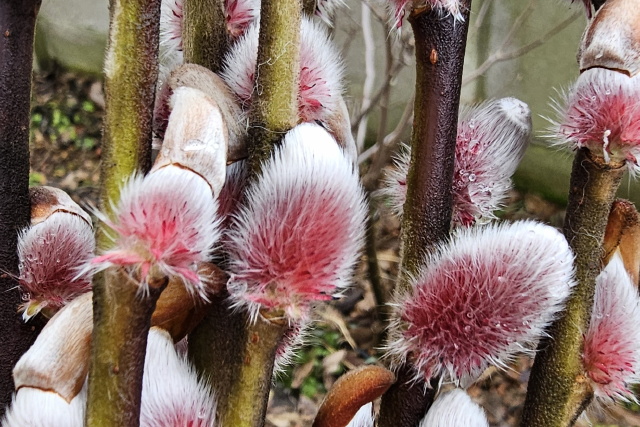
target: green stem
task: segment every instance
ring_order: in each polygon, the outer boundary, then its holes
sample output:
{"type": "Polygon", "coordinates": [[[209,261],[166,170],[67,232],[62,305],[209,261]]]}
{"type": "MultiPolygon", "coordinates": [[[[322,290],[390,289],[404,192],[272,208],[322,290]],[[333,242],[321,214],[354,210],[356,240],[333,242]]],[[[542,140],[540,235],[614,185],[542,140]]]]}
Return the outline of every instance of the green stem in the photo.
{"type": "Polygon", "coordinates": [[[1,419],[14,391],[12,372],[14,366],[23,353],[32,345],[41,327],[23,323],[17,310],[21,302],[21,295],[17,288],[18,264],[17,247],[18,231],[30,224],[29,183],[29,143],[30,103],[34,32],[36,18],[41,0],[5,0],[0,3],[0,160],[0,193],[4,199],[0,206],[0,278],[0,334],[2,341],[0,348],[0,415],[1,419]]]}
{"type": "Polygon", "coordinates": [[[592,309],[595,290],[595,280],[601,269],[604,233],[611,207],[624,170],[621,164],[606,164],[600,159],[593,159],[586,149],[580,149],[574,161],[570,187],[569,201],[564,228],[564,233],[575,255],[576,278],[577,282],[562,314],[550,328],[548,338],[541,341],[531,374],[523,415],[522,426],[564,427],[573,423],[594,395],[585,377],[581,359],[583,336],[588,327],[592,309]]]}
{"type": "MultiPolygon", "coordinates": [[[[404,208],[402,227],[402,261],[400,269],[402,273],[398,281],[396,291],[401,292],[409,288],[408,277],[417,274],[425,256],[434,246],[448,237],[452,212],[452,188],[460,91],[471,0],[460,1],[464,16],[464,22],[456,22],[452,16],[443,17],[441,11],[429,8],[414,9],[409,18],[415,36],[416,52],[416,80],[415,113],[412,140],[412,158],[407,180],[407,197],[404,208]]],[[[410,382],[412,375],[410,366],[403,366],[397,373],[397,382],[382,398],[379,421],[380,427],[415,426],[430,406],[435,394],[426,391],[422,382],[410,382]]]]}
{"type": "MultiPolygon", "coordinates": [[[[285,330],[284,326],[261,319],[251,326],[246,313],[230,310],[228,301],[222,296],[214,300],[206,317],[190,336],[189,345],[189,354],[199,373],[210,381],[218,394],[217,413],[222,425],[238,427],[263,426],[270,387],[276,348],[285,330]]],[[[249,141],[251,141],[249,160],[254,177],[258,175],[263,163],[270,157],[273,148],[283,135],[297,123],[300,25],[302,0],[262,0],[255,88],[250,119],[249,141]]]]}
{"type": "Polygon", "coordinates": [[[273,147],[298,121],[298,111],[299,51],[301,12],[302,5],[301,0],[262,0],[261,12],[258,55],[257,58],[256,79],[252,96],[252,106],[249,132],[251,169],[256,173],[260,170],[262,164],[270,157],[273,147]]]}
{"type": "Polygon", "coordinates": [[[201,65],[215,72],[219,72],[222,68],[224,58],[229,46],[229,39],[226,22],[224,2],[220,0],[185,0],[183,14],[183,41],[185,62],[201,65]]]}
{"type": "Polygon", "coordinates": [[[260,317],[255,324],[250,324],[245,313],[233,313],[226,303],[227,294],[216,298],[206,318],[190,335],[189,344],[189,353],[196,368],[203,378],[208,378],[217,394],[217,415],[221,425],[241,427],[254,427],[264,425],[276,349],[285,331],[285,325],[271,322],[260,317]]]}
{"type": "MultiPolygon", "coordinates": [[[[104,124],[101,201],[102,209],[111,217],[113,204],[119,200],[121,188],[126,179],[136,172],[146,172],[150,165],[152,115],[158,69],[157,63],[159,34],[160,0],[110,0],[111,19],[109,41],[105,63],[105,80],[106,112],[104,124]]],[[[138,284],[132,284],[127,274],[111,269],[94,277],[94,324],[88,389],[87,426],[135,426],[139,424],[140,397],[147,336],[150,318],[163,285],[151,289],[149,297],[141,298],[138,294],[138,284]]],[[[98,232],[98,247],[104,251],[111,243],[101,227],[98,232]]]]}
{"type": "Polygon", "coordinates": [[[94,324],[88,385],[87,426],[93,427],[124,426],[139,426],[141,393],[148,332],[150,327],[151,318],[158,299],[167,282],[166,280],[158,286],[149,286],[149,293],[143,296],[139,291],[139,287],[126,272],[115,269],[109,269],[102,273],[94,276],[94,324]],[[99,304],[95,294],[96,288],[104,292],[101,301],[108,301],[110,305],[99,304]]]}

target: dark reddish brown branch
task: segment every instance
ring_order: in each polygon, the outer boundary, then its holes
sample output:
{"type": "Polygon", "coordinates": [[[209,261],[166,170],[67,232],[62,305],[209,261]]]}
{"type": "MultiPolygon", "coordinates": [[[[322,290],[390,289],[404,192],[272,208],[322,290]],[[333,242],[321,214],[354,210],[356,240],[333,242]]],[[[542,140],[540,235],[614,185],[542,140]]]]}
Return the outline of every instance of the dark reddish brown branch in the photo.
{"type": "Polygon", "coordinates": [[[34,31],[36,18],[40,5],[40,0],[3,0],[0,4],[0,192],[3,201],[0,205],[0,307],[0,336],[2,340],[0,347],[0,419],[11,399],[13,389],[12,370],[19,357],[30,347],[38,332],[32,325],[25,325],[18,316],[17,308],[21,301],[16,280],[10,277],[18,275],[17,240],[17,231],[28,225],[30,218],[30,208],[28,191],[30,102],[34,31]]]}
{"type": "MultiPolygon", "coordinates": [[[[396,290],[401,291],[409,286],[406,279],[417,272],[425,255],[438,243],[448,237],[452,212],[452,187],[457,129],[458,110],[471,0],[462,0],[460,5],[465,22],[455,21],[452,15],[444,17],[441,11],[428,8],[414,9],[409,18],[415,36],[416,52],[416,79],[415,114],[412,141],[412,159],[407,181],[407,198],[404,208],[402,231],[403,252],[401,270],[403,274],[399,279],[396,290]]],[[[379,427],[415,427],[432,403],[434,395],[433,390],[426,390],[423,382],[409,382],[413,376],[408,364],[397,371],[397,384],[392,386],[382,399],[379,422],[379,427]]]]}
{"type": "MultiPolygon", "coordinates": [[[[461,6],[465,11],[465,22],[455,22],[452,16],[443,18],[441,12],[434,10],[414,11],[409,18],[414,32],[416,47],[416,89],[412,143],[412,158],[407,180],[407,200],[405,204],[403,218],[403,271],[414,273],[430,247],[445,239],[449,235],[452,207],[452,185],[460,92],[468,23],[468,12],[471,1],[465,0],[461,6]]],[[[404,286],[401,278],[400,287],[404,286]]]]}
{"type": "Polygon", "coordinates": [[[591,0],[592,3],[596,11],[597,11],[604,5],[606,0],[591,0]]]}

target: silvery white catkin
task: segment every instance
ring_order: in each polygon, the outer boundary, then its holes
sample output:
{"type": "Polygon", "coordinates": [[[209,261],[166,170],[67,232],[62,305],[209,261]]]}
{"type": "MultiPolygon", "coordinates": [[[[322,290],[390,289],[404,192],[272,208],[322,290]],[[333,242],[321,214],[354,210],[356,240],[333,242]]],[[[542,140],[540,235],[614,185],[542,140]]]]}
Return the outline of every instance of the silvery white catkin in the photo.
{"type": "Polygon", "coordinates": [[[573,255],[563,235],[552,227],[531,221],[521,221],[510,224],[488,225],[459,229],[448,242],[441,244],[435,253],[425,259],[419,271],[410,281],[412,287],[397,298],[394,304],[394,320],[390,330],[386,352],[393,366],[397,366],[408,361],[413,367],[415,377],[423,379],[428,383],[433,377],[467,387],[490,365],[504,367],[517,353],[526,352],[532,354],[545,329],[563,307],[573,285],[573,255]]]}
{"type": "Polygon", "coordinates": [[[360,408],[354,417],[349,423],[346,427],[373,427],[375,419],[373,412],[373,406],[371,402],[360,408]]]}
{"type": "Polygon", "coordinates": [[[258,179],[247,187],[244,199],[248,201],[235,215],[235,221],[225,237],[225,248],[229,255],[229,269],[230,277],[227,287],[235,306],[247,309],[254,320],[262,309],[282,310],[292,324],[308,318],[310,309],[314,302],[328,300],[337,295],[350,283],[352,270],[358,258],[363,239],[366,207],[357,172],[328,132],[317,124],[302,124],[287,133],[281,145],[276,148],[270,160],[266,162],[258,179]]]}
{"type": "Polygon", "coordinates": [[[441,395],[437,398],[425,416],[421,421],[418,427],[489,427],[484,410],[474,402],[464,390],[456,388],[441,395]]]}
{"type": "Polygon", "coordinates": [[[149,330],[143,380],[140,423],[141,427],[190,426],[195,427],[214,427],[216,416],[216,401],[215,396],[204,381],[200,380],[194,368],[190,365],[186,356],[178,354],[171,337],[166,331],[154,327],[149,330]]]}

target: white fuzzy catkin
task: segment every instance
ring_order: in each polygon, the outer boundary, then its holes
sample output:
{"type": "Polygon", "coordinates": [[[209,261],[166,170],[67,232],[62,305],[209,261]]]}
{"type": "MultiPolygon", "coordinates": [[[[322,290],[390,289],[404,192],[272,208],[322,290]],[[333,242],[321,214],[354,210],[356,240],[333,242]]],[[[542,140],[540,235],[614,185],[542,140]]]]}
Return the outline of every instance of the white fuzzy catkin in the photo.
{"type": "Polygon", "coordinates": [[[151,328],[149,332],[144,371],[141,406],[140,427],[147,427],[188,426],[195,427],[215,427],[216,403],[215,396],[204,382],[198,379],[197,373],[191,366],[185,356],[178,355],[171,337],[166,331],[158,328],[151,328]]]}
{"type": "Polygon", "coordinates": [[[84,423],[87,394],[85,385],[80,393],[69,402],[54,392],[28,387],[21,387],[14,396],[11,405],[2,422],[2,427],[83,427],[84,423]]]}
{"type": "Polygon", "coordinates": [[[418,427],[490,427],[483,409],[473,401],[465,391],[456,388],[441,395],[437,398],[425,416],[420,423],[418,427]]]}
{"type": "Polygon", "coordinates": [[[334,140],[320,125],[303,123],[287,133],[281,145],[276,148],[270,160],[264,164],[260,177],[245,190],[246,205],[239,210],[225,241],[229,255],[230,278],[227,286],[235,306],[247,308],[252,319],[256,319],[261,308],[283,310],[292,324],[308,318],[310,306],[317,301],[329,300],[347,287],[363,241],[366,206],[357,173],[334,140]]]}
{"type": "Polygon", "coordinates": [[[217,203],[213,198],[210,185],[199,175],[177,166],[166,166],[145,176],[136,175],[130,178],[121,191],[121,198],[113,208],[113,221],[100,211],[96,213],[109,228],[107,232],[114,242],[113,247],[91,261],[87,268],[95,272],[114,266],[123,267],[134,279],[139,280],[141,293],[146,291],[149,271],[155,266],[163,275],[180,277],[193,295],[207,300],[207,279],[199,275],[197,263],[209,261],[220,234],[217,218],[217,203]]]}
{"type": "MultiPolygon", "coordinates": [[[[485,223],[496,218],[494,211],[502,207],[512,186],[511,178],[523,156],[529,140],[531,129],[531,112],[526,104],[514,98],[504,98],[485,102],[474,107],[461,110],[458,124],[452,194],[454,201],[452,222],[456,225],[469,226],[475,223],[485,223]]],[[[394,167],[387,175],[384,186],[380,193],[388,198],[390,206],[394,213],[401,215],[406,197],[407,178],[411,154],[409,146],[403,146],[396,159],[394,167]]]]}
{"type": "Polygon", "coordinates": [[[395,366],[410,361],[417,377],[429,382],[434,377],[467,387],[490,365],[504,367],[517,353],[526,352],[532,354],[545,329],[563,307],[573,285],[573,255],[563,235],[552,227],[531,221],[520,221],[511,224],[489,225],[461,229],[446,243],[441,244],[435,253],[425,259],[419,273],[411,281],[412,287],[397,299],[394,305],[395,315],[387,346],[387,354],[395,366]]]}
{"type": "Polygon", "coordinates": [[[80,216],[61,210],[55,212],[44,220],[22,231],[18,236],[19,276],[20,288],[26,301],[21,308],[23,312],[23,320],[27,320],[44,308],[53,313],[77,296],[91,289],[91,277],[87,274],[79,274],[80,268],[93,256],[95,241],[92,227],[80,216]]]}
{"type": "MultiPolygon", "coordinates": [[[[300,92],[298,98],[298,105],[302,122],[312,122],[316,119],[325,123],[332,114],[338,114],[341,108],[340,101],[343,90],[342,82],[343,70],[343,65],[338,52],[322,24],[313,21],[304,17],[301,22],[300,63],[300,92]]],[[[259,25],[253,24],[231,49],[225,58],[225,64],[222,76],[229,87],[238,97],[247,109],[250,105],[250,100],[254,91],[255,77],[258,46],[259,25]]]]}
{"type": "Polygon", "coordinates": [[[373,406],[371,402],[367,404],[362,406],[358,411],[353,418],[346,427],[373,427],[375,419],[373,411],[373,406]]]}

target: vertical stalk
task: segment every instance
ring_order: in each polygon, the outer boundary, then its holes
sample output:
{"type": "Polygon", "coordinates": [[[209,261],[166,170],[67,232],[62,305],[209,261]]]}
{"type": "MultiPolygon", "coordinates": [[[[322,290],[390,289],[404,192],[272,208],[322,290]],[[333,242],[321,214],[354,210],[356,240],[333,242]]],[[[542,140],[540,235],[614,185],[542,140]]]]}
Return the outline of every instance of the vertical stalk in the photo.
{"type": "Polygon", "coordinates": [[[584,332],[588,329],[593,303],[596,278],[602,268],[603,242],[608,216],[624,170],[622,164],[605,164],[602,159],[593,158],[584,147],[577,154],[573,164],[567,213],[563,231],[575,255],[575,263],[577,284],[573,290],[562,314],[549,330],[549,337],[541,341],[531,374],[523,415],[522,425],[527,427],[540,426],[548,427],[572,425],[594,395],[584,374],[581,358],[584,332]]]}
{"type": "Polygon", "coordinates": [[[302,4],[301,0],[262,0],[261,7],[259,42],[255,84],[252,99],[249,134],[251,167],[254,173],[258,173],[263,162],[270,157],[273,147],[298,121],[298,94],[300,43],[300,28],[302,4]]]}
{"type": "Polygon", "coordinates": [[[227,30],[224,4],[223,0],[185,0],[184,4],[183,29],[183,43],[185,62],[201,65],[215,72],[219,72],[222,68],[224,57],[229,45],[229,39],[227,30]]]}
{"type": "MultiPolygon", "coordinates": [[[[196,368],[204,377],[209,379],[218,394],[217,414],[221,424],[237,427],[263,426],[267,405],[276,348],[287,326],[261,317],[255,324],[250,324],[246,313],[232,311],[223,296],[213,302],[212,307],[203,321],[190,336],[189,353],[196,368]]],[[[299,41],[302,5],[301,0],[263,0],[261,6],[259,42],[255,83],[250,118],[249,140],[251,145],[249,162],[253,177],[259,175],[263,162],[269,158],[274,146],[298,121],[299,41]]]]}
{"type": "MultiPolygon", "coordinates": [[[[152,115],[158,69],[157,63],[159,35],[160,0],[111,0],[109,42],[105,63],[106,114],[104,121],[101,200],[102,210],[112,216],[112,204],[119,200],[121,187],[126,179],[137,171],[146,172],[150,165],[152,115]]],[[[93,285],[94,325],[90,365],[87,419],[87,426],[139,425],[140,400],[147,336],[151,314],[165,283],[152,288],[148,297],[143,298],[138,295],[138,288],[123,271],[112,269],[95,276],[93,285]]],[[[98,248],[105,250],[110,243],[103,232],[98,233],[98,248]]]]}
{"type": "Polygon", "coordinates": [[[2,341],[0,348],[0,420],[10,400],[14,389],[12,370],[21,355],[31,346],[40,329],[23,323],[17,311],[21,298],[15,278],[18,274],[17,235],[19,230],[30,224],[30,207],[28,190],[29,174],[29,139],[31,83],[35,21],[40,6],[41,0],[3,0],[0,4],[0,160],[0,193],[4,199],[0,206],[0,278],[0,334],[2,341]]]}
{"type": "MultiPolygon", "coordinates": [[[[452,212],[452,186],[460,91],[471,0],[462,0],[459,5],[463,11],[464,22],[456,22],[452,16],[443,17],[442,12],[429,7],[413,10],[409,18],[414,33],[416,48],[416,79],[415,114],[412,138],[412,158],[407,180],[407,197],[404,208],[402,227],[402,262],[396,291],[404,291],[409,285],[407,278],[417,273],[424,257],[436,244],[448,237],[452,212]]],[[[434,395],[432,390],[426,390],[423,382],[410,382],[412,377],[411,366],[404,365],[397,373],[397,381],[382,398],[379,422],[380,427],[402,426],[413,427],[418,423],[432,403],[434,395]]]]}

